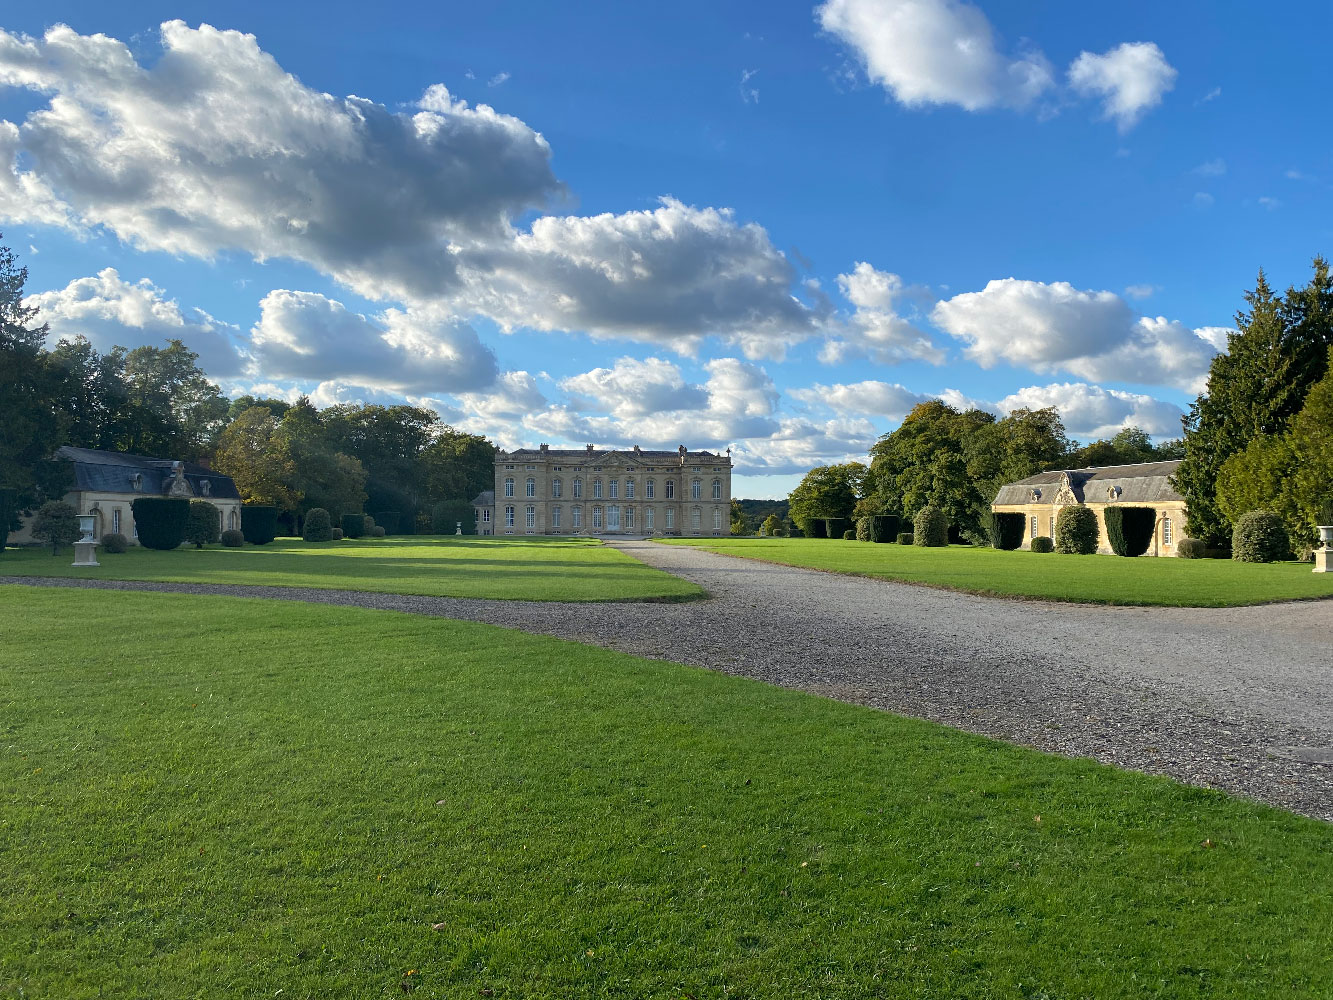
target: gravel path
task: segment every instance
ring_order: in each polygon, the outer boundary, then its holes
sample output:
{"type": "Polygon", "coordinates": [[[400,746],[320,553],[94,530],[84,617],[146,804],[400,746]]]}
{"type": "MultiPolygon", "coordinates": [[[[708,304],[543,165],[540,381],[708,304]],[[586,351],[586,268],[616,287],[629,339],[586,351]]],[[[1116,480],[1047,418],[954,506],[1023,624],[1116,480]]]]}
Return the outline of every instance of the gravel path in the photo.
{"type": "Polygon", "coordinates": [[[1333,600],[1229,609],[1130,609],[987,598],[729,558],[687,547],[626,540],[614,544],[632,556],[702,585],[712,596],[701,602],[576,604],[513,602],[288,588],[1,577],[0,582],[251,596],[386,609],[499,624],[734,674],[935,721],[1053,752],[1083,757],[1231,791],[1328,821],[1333,816],[1333,600]]]}

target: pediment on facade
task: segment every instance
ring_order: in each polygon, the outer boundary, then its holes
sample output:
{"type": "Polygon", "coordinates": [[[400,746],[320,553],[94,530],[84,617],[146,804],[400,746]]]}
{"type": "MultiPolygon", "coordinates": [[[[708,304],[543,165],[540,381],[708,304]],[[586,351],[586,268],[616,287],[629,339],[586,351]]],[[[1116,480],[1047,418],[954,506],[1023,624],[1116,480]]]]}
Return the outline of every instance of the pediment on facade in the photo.
{"type": "Polygon", "coordinates": [[[1081,503],[1079,497],[1075,494],[1070,476],[1063,472],[1053,502],[1058,505],[1075,505],[1081,503]]]}

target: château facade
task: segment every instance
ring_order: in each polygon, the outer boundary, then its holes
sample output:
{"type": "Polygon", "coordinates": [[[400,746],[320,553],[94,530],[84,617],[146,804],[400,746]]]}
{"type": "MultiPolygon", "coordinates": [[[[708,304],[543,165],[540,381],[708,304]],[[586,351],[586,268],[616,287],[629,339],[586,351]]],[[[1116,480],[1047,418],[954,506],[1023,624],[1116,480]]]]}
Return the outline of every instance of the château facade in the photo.
{"type": "Polygon", "coordinates": [[[552,449],[544,443],[538,448],[496,453],[494,487],[473,500],[478,535],[660,535],[709,536],[729,534],[732,462],[729,451],[724,455],[678,447],[677,451],[602,450],[588,444],[585,449],[552,449]]]}

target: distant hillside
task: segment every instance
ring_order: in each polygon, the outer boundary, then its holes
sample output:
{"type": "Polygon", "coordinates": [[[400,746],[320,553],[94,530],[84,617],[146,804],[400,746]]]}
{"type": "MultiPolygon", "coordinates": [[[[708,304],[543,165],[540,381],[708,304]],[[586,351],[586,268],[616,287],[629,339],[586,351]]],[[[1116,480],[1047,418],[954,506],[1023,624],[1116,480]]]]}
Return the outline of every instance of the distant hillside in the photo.
{"type": "Polygon", "coordinates": [[[776,514],[781,521],[788,517],[788,500],[739,499],[735,500],[745,512],[752,525],[756,528],[771,514],[776,514]]]}

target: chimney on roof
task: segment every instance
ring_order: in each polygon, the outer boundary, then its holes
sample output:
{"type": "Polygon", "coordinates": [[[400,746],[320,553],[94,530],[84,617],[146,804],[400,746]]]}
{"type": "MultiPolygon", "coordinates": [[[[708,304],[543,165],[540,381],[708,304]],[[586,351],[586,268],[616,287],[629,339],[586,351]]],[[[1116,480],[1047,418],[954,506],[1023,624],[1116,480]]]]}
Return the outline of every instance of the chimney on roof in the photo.
{"type": "Polygon", "coordinates": [[[587,454],[591,454],[594,450],[594,446],[590,443],[586,445],[587,454]]]}
{"type": "Polygon", "coordinates": [[[633,446],[633,451],[637,454],[641,452],[640,446],[636,444],[636,445],[633,446]]]}
{"type": "Polygon", "coordinates": [[[545,453],[549,451],[549,444],[543,442],[540,446],[540,452],[545,453]]]}

